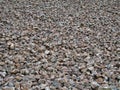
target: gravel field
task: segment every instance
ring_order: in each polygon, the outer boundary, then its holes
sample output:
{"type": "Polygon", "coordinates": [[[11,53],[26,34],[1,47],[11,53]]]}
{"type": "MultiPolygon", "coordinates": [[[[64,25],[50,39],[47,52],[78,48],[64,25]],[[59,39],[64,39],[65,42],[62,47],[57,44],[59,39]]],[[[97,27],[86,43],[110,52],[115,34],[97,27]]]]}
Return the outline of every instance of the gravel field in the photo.
{"type": "Polygon", "coordinates": [[[0,90],[120,90],[120,0],[0,0],[0,90]]]}

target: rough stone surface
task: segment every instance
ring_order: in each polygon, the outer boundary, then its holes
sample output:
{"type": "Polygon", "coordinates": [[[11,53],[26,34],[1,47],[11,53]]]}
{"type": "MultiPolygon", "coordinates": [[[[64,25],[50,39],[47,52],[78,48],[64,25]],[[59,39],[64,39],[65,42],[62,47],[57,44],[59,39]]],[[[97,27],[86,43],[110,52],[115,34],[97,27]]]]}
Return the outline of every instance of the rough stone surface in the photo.
{"type": "Polygon", "coordinates": [[[120,28],[120,5],[119,0],[0,0],[0,90],[62,90],[97,90],[100,88],[105,90],[104,87],[109,87],[114,90],[120,90],[120,28]]]}

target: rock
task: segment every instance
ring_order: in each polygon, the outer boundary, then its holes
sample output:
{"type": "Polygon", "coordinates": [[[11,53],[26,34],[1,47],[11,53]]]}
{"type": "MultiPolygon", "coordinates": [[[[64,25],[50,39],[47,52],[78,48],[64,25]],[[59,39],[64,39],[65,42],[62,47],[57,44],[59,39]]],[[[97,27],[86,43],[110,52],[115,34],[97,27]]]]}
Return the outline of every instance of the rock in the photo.
{"type": "Polygon", "coordinates": [[[95,90],[100,86],[96,81],[92,81],[91,86],[94,90],[95,90]]]}
{"type": "Polygon", "coordinates": [[[52,57],[50,61],[53,63],[54,63],[58,60],[57,59],[53,57],[53,59],[52,57]]]}
{"type": "Polygon", "coordinates": [[[40,85],[41,89],[45,89],[47,85],[46,84],[42,84],[40,85]]]}
{"type": "Polygon", "coordinates": [[[45,90],[50,90],[50,88],[48,87],[46,87],[45,90]]]}
{"type": "Polygon", "coordinates": [[[0,76],[5,77],[7,73],[5,72],[0,72],[0,76]]]}
{"type": "Polygon", "coordinates": [[[29,90],[29,87],[25,84],[21,84],[21,90],[29,90]]]}
{"type": "Polygon", "coordinates": [[[104,83],[104,79],[101,77],[99,77],[95,80],[99,83],[104,83]]]}
{"type": "Polygon", "coordinates": [[[15,47],[14,43],[10,42],[7,43],[9,49],[14,49],[15,47]]]}
{"type": "Polygon", "coordinates": [[[68,88],[64,86],[65,87],[60,88],[63,90],[68,90],[68,88]]]}
{"type": "Polygon", "coordinates": [[[15,90],[15,87],[3,87],[2,90],[15,90]]]}
{"type": "Polygon", "coordinates": [[[98,90],[113,90],[109,87],[99,87],[98,90]]]}
{"type": "Polygon", "coordinates": [[[45,50],[47,48],[45,46],[41,46],[40,49],[41,50],[45,50]]]}
{"type": "Polygon", "coordinates": [[[94,69],[94,67],[88,67],[88,70],[93,71],[94,69]]]}
{"type": "Polygon", "coordinates": [[[22,79],[22,77],[18,76],[15,77],[17,81],[23,80],[22,79]]]}
{"type": "Polygon", "coordinates": [[[5,65],[5,62],[0,62],[0,66],[1,66],[5,65]]]}
{"type": "Polygon", "coordinates": [[[72,90],[79,90],[77,88],[73,87],[72,90]]]}
{"type": "Polygon", "coordinates": [[[18,90],[20,90],[20,83],[18,82],[15,83],[15,88],[18,90]]]}
{"type": "Polygon", "coordinates": [[[14,82],[13,81],[9,81],[7,85],[7,86],[12,87],[14,86],[14,82]]]}
{"type": "Polygon", "coordinates": [[[16,74],[20,72],[19,69],[13,69],[11,72],[11,74],[16,74]]]}
{"type": "Polygon", "coordinates": [[[23,69],[22,68],[21,73],[25,75],[29,74],[29,70],[27,69],[23,69]]]}
{"type": "Polygon", "coordinates": [[[47,55],[51,52],[48,50],[46,50],[45,53],[47,55]]]}

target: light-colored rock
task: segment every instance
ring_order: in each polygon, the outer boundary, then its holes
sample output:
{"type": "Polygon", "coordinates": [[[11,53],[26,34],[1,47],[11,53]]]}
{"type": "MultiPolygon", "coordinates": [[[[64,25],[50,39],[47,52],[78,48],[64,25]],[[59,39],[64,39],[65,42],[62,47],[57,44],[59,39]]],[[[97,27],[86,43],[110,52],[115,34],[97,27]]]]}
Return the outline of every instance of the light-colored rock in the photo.
{"type": "Polygon", "coordinates": [[[88,67],[88,70],[93,71],[94,69],[94,67],[90,66],[92,67],[88,67]]]}
{"type": "Polygon", "coordinates": [[[5,63],[6,62],[0,62],[0,66],[3,66],[5,63]]]}
{"type": "Polygon", "coordinates": [[[98,90],[113,90],[109,87],[99,87],[98,90]]]}
{"type": "Polygon", "coordinates": [[[14,43],[10,42],[7,43],[7,44],[10,49],[14,49],[15,47],[14,43]]]}
{"type": "Polygon", "coordinates": [[[50,90],[50,88],[48,87],[46,87],[45,90],[50,90]]]}
{"type": "Polygon", "coordinates": [[[100,86],[96,81],[92,81],[91,83],[91,87],[94,89],[100,86]]]}
{"type": "Polygon", "coordinates": [[[19,81],[23,79],[21,78],[23,77],[19,76],[14,77],[17,78],[15,79],[19,81]]]}
{"type": "Polygon", "coordinates": [[[23,83],[19,86],[21,86],[21,90],[30,90],[31,86],[31,83],[26,82],[28,83],[23,83]]]}
{"type": "Polygon", "coordinates": [[[28,74],[29,74],[29,70],[27,69],[23,69],[22,68],[21,73],[25,75],[28,74]]]}
{"type": "Polygon", "coordinates": [[[51,52],[48,50],[46,50],[45,53],[47,55],[51,52]]]}
{"type": "Polygon", "coordinates": [[[2,90],[15,90],[15,87],[3,87],[2,90]]]}
{"type": "Polygon", "coordinates": [[[0,72],[0,76],[5,77],[6,76],[6,72],[0,72]]]}
{"type": "Polygon", "coordinates": [[[45,89],[47,85],[46,84],[42,84],[40,85],[41,89],[45,89]]]}

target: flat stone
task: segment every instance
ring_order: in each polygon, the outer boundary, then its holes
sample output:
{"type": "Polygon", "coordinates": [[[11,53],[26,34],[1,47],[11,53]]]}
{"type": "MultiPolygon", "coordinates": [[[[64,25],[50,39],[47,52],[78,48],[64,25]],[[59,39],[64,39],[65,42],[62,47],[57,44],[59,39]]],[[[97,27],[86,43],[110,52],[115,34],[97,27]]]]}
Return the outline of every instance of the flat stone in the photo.
{"type": "Polygon", "coordinates": [[[31,85],[27,83],[25,84],[21,84],[21,90],[30,90],[31,85]]]}
{"type": "Polygon", "coordinates": [[[6,72],[0,72],[0,76],[5,77],[6,76],[6,72]]]}
{"type": "Polygon", "coordinates": [[[109,87],[99,87],[98,90],[113,90],[109,87]]]}
{"type": "Polygon", "coordinates": [[[11,74],[15,74],[20,72],[19,69],[13,69],[11,72],[11,74]]]}
{"type": "Polygon", "coordinates": [[[18,76],[14,77],[17,78],[15,79],[19,81],[22,80],[22,77],[18,76]]]}
{"type": "Polygon", "coordinates": [[[1,66],[5,65],[5,62],[0,62],[0,66],[1,66]]]}
{"type": "Polygon", "coordinates": [[[45,89],[47,85],[46,84],[42,84],[40,85],[41,89],[45,89]]]}
{"type": "Polygon", "coordinates": [[[48,50],[46,50],[45,53],[47,55],[51,52],[48,50]]]}
{"type": "Polygon", "coordinates": [[[100,77],[95,80],[99,83],[104,83],[104,79],[101,77],[100,77]]]}
{"type": "Polygon", "coordinates": [[[15,87],[3,87],[2,90],[15,90],[15,87]]]}
{"type": "Polygon", "coordinates": [[[7,44],[9,48],[10,49],[14,49],[15,47],[14,43],[10,42],[7,43],[7,44]]]}
{"type": "Polygon", "coordinates": [[[28,69],[23,69],[22,68],[21,73],[25,75],[28,74],[29,74],[29,73],[28,69]]]}
{"type": "Polygon", "coordinates": [[[15,88],[18,90],[20,90],[20,83],[18,82],[15,83],[15,88]]]}
{"type": "Polygon", "coordinates": [[[45,90],[50,90],[50,88],[48,87],[46,87],[45,90]]]}
{"type": "Polygon", "coordinates": [[[101,86],[95,81],[94,80],[91,84],[92,88],[97,88],[95,87],[101,86]]]}

